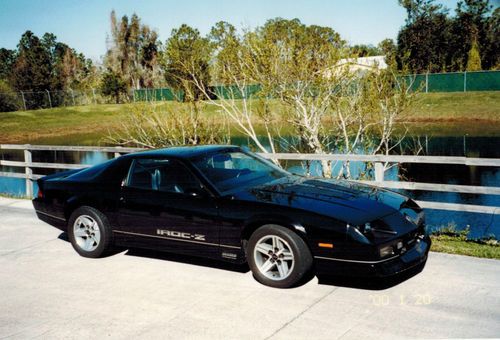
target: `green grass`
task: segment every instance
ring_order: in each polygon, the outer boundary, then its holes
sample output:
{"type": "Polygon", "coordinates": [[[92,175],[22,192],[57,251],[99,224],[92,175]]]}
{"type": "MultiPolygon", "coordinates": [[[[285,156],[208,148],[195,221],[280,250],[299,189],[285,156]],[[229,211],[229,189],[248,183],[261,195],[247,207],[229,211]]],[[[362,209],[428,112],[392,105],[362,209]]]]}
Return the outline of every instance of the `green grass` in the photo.
{"type": "Polygon", "coordinates": [[[64,144],[66,138],[71,145],[71,141],[76,135],[78,140],[90,139],[92,143],[96,143],[101,138],[107,134],[108,129],[113,129],[119,126],[119,122],[126,116],[126,112],[131,108],[129,104],[121,105],[98,105],[71,107],[64,107],[58,108],[27,111],[21,111],[5,113],[0,113],[0,142],[7,143],[31,143],[43,138],[60,138],[62,143],[56,144],[64,144]]]}
{"type": "Polygon", "coordinates": [[[436,231],[431,234],[432,243],[431,250],[437,252],[470,256],[482,258],[500,259],[500,244],[495,238],[483,239],[468,239],[469,230],[468,228],[464,230],[457,230],[455,225],[452,223],[436,231]]]}
{"type": "Polygon", "coordinates": [[[482,258],[500,259],[500,244],[491,242],[491,245],[485,241],[464,240],[457,236],[441,235],[431,235],[432,242],[431,251],[453,254],[464,255],[482,258]]]}
{"type": "MultiPolygon", "coordinates": [[[[137,104],[105,104],[96,105],[0,113],[0,143],[20,143],[74,145],[96,145],[103,144],[110,131],[120,129],[122,121],[127,118],[127,113],[135,108],[137,104]]],[[[441,93],[420,94],[414,111],[409,117],[410,134],[453,135],[500,135],[500,91],[498,92],[441,93]]],[[[206,106],[205,112],[209,117],[219,114],[214,106],[206,106]]],[[[171,102],[159,104],[160,107],[168,107],[175,113],[175,105],[184,105],[171,102]]],[[[279,107],[276,103],[272,109],[279,114],[279,107]]]]}
{"type": "Polygon", "coordinates": [[[424,120],[434,121],[439,120],[446,121],[469,120],[467,121],[480,120],[500,121],[500,91],[489,92],[472,92],[462,93],[458,92],[452,93],[438,93],[418,94],[417,107],[416,112],[409,117],[418,121],[426,121],[424,120]]]}

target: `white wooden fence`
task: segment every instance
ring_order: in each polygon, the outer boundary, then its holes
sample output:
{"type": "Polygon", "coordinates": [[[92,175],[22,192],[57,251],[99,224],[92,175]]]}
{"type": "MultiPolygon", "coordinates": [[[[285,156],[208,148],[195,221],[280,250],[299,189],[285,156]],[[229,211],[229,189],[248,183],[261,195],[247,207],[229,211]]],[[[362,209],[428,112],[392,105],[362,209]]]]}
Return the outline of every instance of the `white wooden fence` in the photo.
{"type": "MultiPolygon", "coordinates": [[[[500,159],[439,156],[376,155],[314,154],[280,153],[260,155],[266,158],[271,159],[307,161],[319,160],[373,162],[375,166],[375,181],[365,181],[379,187],[394,189],[414,190],[493,195],[500,195],[500,187],[440,184],[432,183],[394,181],[385,181],[383,163],[459,164],[457,165],[500,167],[500,159]]],[[[34,169],[42,168],[49,169],[77,169],[91,166],[83,164],[40,163],[32,161],[32,151],[62,151],[85,152],[97,152],[112,153],[116,158],[123,154],[144,150],[139,148],[109,147],[65,146],[29,145],[18,145],[0,144],[0,150],[22,150],[24,154],[24,161],[18,161],[0,160],[0,166],[24,168],[24,172],[0,172],[0,177],[10,177],[26,179],[26,196],[33,197],[33,181],[44,176],[34,173],[34,169]]],[[[500,214],[500,207],[425,201],[416,201],[422,208],[433,209],[496,214],[500,214]]]]}

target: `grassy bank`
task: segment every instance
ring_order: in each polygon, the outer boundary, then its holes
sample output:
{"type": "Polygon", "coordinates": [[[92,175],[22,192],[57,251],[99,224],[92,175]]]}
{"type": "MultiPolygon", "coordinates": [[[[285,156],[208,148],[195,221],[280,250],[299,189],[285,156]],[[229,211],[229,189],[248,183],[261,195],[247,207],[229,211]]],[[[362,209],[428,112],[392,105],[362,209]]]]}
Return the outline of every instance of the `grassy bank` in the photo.
{"type": "Polygon", "coordinates": [[[416,104],[416,110],[409,118],[410,121],[414,121],[423,122],[427,121],[432,122],[451,122],[466,121],[470,122],[477,121],[485,121],[500,122],[500,91],[495,92],[472,92],[462,93],[458,92],[452,93],[438,93],[420,94],[416,104]]]}
{"type": "Polygon", "coordinates": [[[500,259],[500,244],[497,240],[491,239],[468,239],[468,229],[460,231],[457,231],[453,226],[449,226],[436,231],[431,236],[432,242],[431,251],[470,256],[482,258],[500,259]]]}
{"type": "MultiPolygon", "coordinates": [[[[134,108],[136,104],[105,104],[84,106],[0,113],[0,143],[13,143],[95,145],[101,144],[109,132],[121,128],[121,122],[127,117],[127,113],[134,108]]],[[[500,92],[472,92],[470,93],[442,93],[420,94],[414,112],[406,119],[412,123],[408,125],[414,134],[429,133],[436,135],[460,135],[464,134],[475,135],[500,135],[500,92]]],[[[214,107],[208,106],[205,111],[207,115],[212,116],[218,114],[214,107]]],[[[175,110],[176,103],[167,102],[159,105],[175,110]]]]}

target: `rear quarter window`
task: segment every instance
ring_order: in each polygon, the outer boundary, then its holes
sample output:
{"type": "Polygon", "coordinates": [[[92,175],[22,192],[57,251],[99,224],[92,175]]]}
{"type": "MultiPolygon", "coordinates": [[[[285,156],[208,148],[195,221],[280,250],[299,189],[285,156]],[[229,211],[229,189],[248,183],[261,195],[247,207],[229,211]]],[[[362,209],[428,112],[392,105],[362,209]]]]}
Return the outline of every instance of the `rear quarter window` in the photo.
{"type": "Polygon", "coordinates": [[[128,170],[130,163],[130,159],[113,159],[80,171],[79,172],[69,176],[68,179],[77,181],[84,180],[97,180],[105,182],[121,182],[125,175],[128,170]]]}

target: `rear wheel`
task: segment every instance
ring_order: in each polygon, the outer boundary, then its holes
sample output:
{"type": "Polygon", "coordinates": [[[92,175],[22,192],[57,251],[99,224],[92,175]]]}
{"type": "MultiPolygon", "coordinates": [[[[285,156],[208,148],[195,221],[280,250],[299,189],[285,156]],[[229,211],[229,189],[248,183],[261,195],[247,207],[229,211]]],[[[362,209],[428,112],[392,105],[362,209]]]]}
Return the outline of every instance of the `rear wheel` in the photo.
{"type": "Polygon", "coordinates": [[[292,287],[302,280],[311,269],[312,265],[312,256],[305,242],[294,232],[282,226],[269,224],[262,226],[254,232],[250,238],[247,249],[247,260],[255,278],[260,282],[265,285],[278,288],[287,288],[292,287]]]}
{"type": "Polygon", "coordinates": [[[108,222],[106,216],[96,209],[88,206],[82,206],[74,211],[71,215],[68,225],[68,232],[69,238],[74,249],[82,256],[92,258],[96,258],[104,256],[108,253],[111,247],[111,236],[112,232],[108,222]]]}

